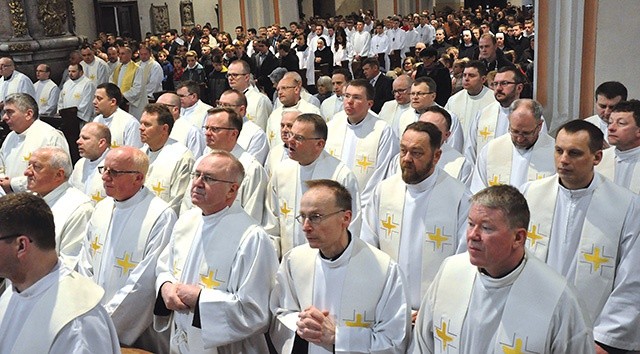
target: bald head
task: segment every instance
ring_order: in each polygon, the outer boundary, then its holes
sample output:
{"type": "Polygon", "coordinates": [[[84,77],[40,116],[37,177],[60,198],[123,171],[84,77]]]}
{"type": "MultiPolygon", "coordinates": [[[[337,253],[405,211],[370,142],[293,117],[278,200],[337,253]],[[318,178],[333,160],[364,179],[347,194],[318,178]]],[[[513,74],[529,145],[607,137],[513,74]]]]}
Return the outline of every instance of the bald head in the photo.
{"type": "Polygon", "coordinates": [[[156,102],[156,103],[161,104],[168,108],[172,115],[175,120],[179,119],[181,106],[180,102],[180,98],[177,94],[173,93],[165,93],[160,96],[156,102]]]}

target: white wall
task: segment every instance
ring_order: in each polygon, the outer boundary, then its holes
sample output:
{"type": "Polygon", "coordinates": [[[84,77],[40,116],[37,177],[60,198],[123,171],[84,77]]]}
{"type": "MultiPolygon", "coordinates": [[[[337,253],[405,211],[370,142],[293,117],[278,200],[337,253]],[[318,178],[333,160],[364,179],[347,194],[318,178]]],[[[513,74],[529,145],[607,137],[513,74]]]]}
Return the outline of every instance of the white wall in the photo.
{"type": "MultiPolygon", "coordinates": [[[[606,81],[619,81],[625,85],[629,91],[629,98],[640,98],[640,82],[635,75],[638,65],[638,58],[640,58],[640,45],[638,45],[638,35],[640,31],[640,24],[637,20],[636,14],[640,11],[640,1],[634,0],[599,0],[597,20],[596,54],[595,69],[595,87],[606,81]]],[[[588,71],[592,68],[583,68],[588,71]]]]}

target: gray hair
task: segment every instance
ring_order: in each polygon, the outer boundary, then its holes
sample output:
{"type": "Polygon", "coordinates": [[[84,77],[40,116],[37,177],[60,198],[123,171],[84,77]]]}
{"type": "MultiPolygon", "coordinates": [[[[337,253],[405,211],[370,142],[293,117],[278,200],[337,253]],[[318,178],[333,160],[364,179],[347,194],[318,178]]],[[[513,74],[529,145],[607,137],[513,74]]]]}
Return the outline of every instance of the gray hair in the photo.
{"type": "Polygon", "coordinates": [[[33,120],[37,119],[39,111],[37,103],[33,97],[28,94],[24,93],[16,93],[8,95],[5,99],[5,105],[12,104],[16,106],[20,112],[25,113],[30,109],[33,111],[33,120]]]}
{"type": "Polygon", "coordinates": [[[509,109],[509,115],[510,115],[521,106],[524,105],[533,115],[536,121],[537,122],[541,122],[543,113],[543,108],[541,104],[535,100],[526,98],[525,98],[515,100],[510,106],[509,109]]]}
{"type": "Polygon", "coordinates": [[[67,152],[61,148],[56,146],[46,146],[37,149],[33,152],[42,152],[50,154],[48,162],[51,167],[56,170],[59,169],[63,169],[65,178],[66,181],[71,176],[73,169],[71,158],[67,152]]]}

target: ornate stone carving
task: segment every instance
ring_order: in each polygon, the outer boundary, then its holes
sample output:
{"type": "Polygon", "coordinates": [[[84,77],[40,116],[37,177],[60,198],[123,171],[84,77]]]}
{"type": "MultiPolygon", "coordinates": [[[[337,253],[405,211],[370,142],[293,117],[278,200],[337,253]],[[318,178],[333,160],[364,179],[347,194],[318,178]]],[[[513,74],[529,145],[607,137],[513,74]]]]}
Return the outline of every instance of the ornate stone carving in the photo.
{"type": "Polygon", "coordinates": [[[23,5],[21,0],[9,0],[8,4],[9,6],[12,18],[11,21],[14,32],[14,37],[20,37],[28,35],[28,29],[23,5]]]}
{"type": "Polygon", "coordinates": [[[31,49],[32,49],[30,44],[28,43],[13,43],[8,45],[8,47],[10,51],[14,52],[27,51],[31,49]]]}
{"type": "Polygon", "coordinates": [[[64,25],[67,18],[67,9],[65,0],[38,0],[38,18],[43,27],[45,32],[45,36],[57,36],[65,33],[65,29],[64,25]]]}
{"type": "Polygon", "coordinates": [[[182,26],[194,26],[194,22],[193,3],[189,0],[184,1],[184,0],[180,2],[180,11],[182,26]]]}
{"type": "Polygon", "coordinates": [[[152,30],[151,32],[155,34],[162,33],[166,33],[170,28],[170,22],[167,2],[163,5],[155,5],[151,4],[151,10],[150,8],[151,16],[152,30]]]}

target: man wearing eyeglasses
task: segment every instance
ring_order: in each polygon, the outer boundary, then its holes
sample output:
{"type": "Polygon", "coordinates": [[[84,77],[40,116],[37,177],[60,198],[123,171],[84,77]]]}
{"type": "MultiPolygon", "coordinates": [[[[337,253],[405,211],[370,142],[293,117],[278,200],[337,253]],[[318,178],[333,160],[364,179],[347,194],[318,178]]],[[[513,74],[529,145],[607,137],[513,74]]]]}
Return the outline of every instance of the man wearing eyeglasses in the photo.
{"type": "Polygon", "coordinates": [[[113,321],[117,330],[120,343],[127,346],[135,345],[154,352],[168,352],[168,339],[152,331],[151,325],[154,299],[155,267],[160,253],[169,241],[169,236],[176,219],[176,215],[169,205],[144,186],[145,179],[149,166],[149,161],[145,153],[134,147],[125,146],[109,150],[105,159],[104,166],[99,167],[106,193],[109,197],[96,204],[94,212],[87,228],[85,243],[81,252],[81,260],[78,267],[81,273],[91,277],[99,285],[106,289],[102,303],[113,321]]]}
{"type": "Polygon", "coordinates": [[[509,184],[517,188],[521,187],[525,183],[555,174],[555,167],[553,159],[555,140],[545,132],[541,132],[543,106],[536,101],[529,99],[518,99],[509,106],[509,133],[492,140],[481,149],[476,162],[470,186],[471,192],[475,193],[491,185],[504,184],[509,184]]]}
{"type": "Polygon", "coordinates": [[[247,118],[247,100],[245,95],[241,92],[233,89],[223,92],[217,103],[217,107],[228,107],[234,110],[242,118],[243,122],[242,129],[238,137],[237,143],[247,152],[252,155],[263,165],[269,152],[269,147],[265,132],[256,124],[247,118]]]}
{"type": "Polygon", "coordinates": [[[379,117],[387,122],[392,128],[398,137],[398,127],[400,116],[410,108],[411,97],[410,93],[411,87],[413,83],[413,79],[407,75],[404,74],[399,76],[394,80],[392,85],[394,98],[393,100],[385,102],[380,110],[379,117]]]}
{"type": "Polygon", "coordinates": [[[296,110],[305,113],[321,114],[320,109],[314,105],[301,98],[302,82],[301,76],[296,72],[287,72],[277,84],[276,91],[281,105],[273,110],[269,117],[266,132],[270,147],[281,144],[282,142],[278,133],[283,110],[296,110]]]}
{"type": "Polygon", "coordinates": [[[156,295],[154,325],[156,330],[172,334],[171,351],[183,353],[268,353],[264,334],[269,324],[269,294],[278,265],[277,256],[269,237],[253,218],[235,203],[244,175],[242,164],[230,153],[215,149],[200,160],[193,174],[192,186],[189,191],[191,200],[197,207],[182,214],[173,230],[170,243],[161,256],[157,266],[156,295]]]}
{"type": "Polygon", "coordinates": [[[57,111],[57,106],[60,90],[56,84],[50,79],[51,69],[49,65],[45,64],[39,64],[36,69],[36,77],[38,80],[34,83],[35,95],[34,97],[38,103],[40,115],[54,115],[57,111]]]}
{"type": "MultiPolygon", "coordinates": [[[[415,80],[410,89],[410,95],[411,109],[407,110],[399,117],[397,136],[401,136],[407,126],[412,123],[418,121],[420,115],[426,111],[429,107],[434,106],[442,107],[436,101],[437,83],[430,77],[420,77],[415,80]]],[[[455,114],[449,112],[452,118],[452,122],[450,130],[451,134],[446,143],[458,151],[462,153],[464,144],[464,135],[459,120],[455,114]]]]}
{"type": "Polygon", "coordinates": [[[0,353],[80,353],[90,351],[97,354],[110,354],[121,353],[116,330],[106,310],[99,303],[105,291],[88,279],[75,272],[61,261],[56,251],[56,243],[54,217],[43,199],[30,193],[19,193],[1,197],[0,202],[0,246],[2,253],[0,264],[0,276],[11,280],[11,289],[7,289],[0,298],[0,329],[2,336],[0,343],[0,353]]]}
{"type": "Polygon", "coordinates": [[[181,105],[180,97],[173,93],[165,93],[158,98],[157,103],[164,105],[169,111],[174,119],[174,123],[169,136],[170,138],[179,142],[187,147],[192,152],[194,159],[198,159],[203,153],[206,147],[205,138],[201,128],[193,126],[187,119],[181,119],[180,113],[181,105]]]}
{"type": "MultiPolygon", "coordinates": [[[[208,149],[205,152],[205,156],[211,150],[221,150],[229,152],[237,158],[243,165],[245,172],[245,177],[240,185],[240,188],[237,194],[237,201],[245,210],[250,215],[260,222],[262,221],[266,187],[268,182],[268,178],[266,172],[260,163],[250,154],[237,144],[237,140],[243,125],[242,118],[232,108],[215,108],[210,110],[206,123],[203,127],[208,149]]],[[[191,200],[186,194],[181,208],[182,212],[193,207],[191,200]]]]}
{"type": "Polygon", "coordinates": [[[102,166],[110,147],[111,135],[109,128],[103,124],[95,122],[89,122],[81,129],[79,137],[76,142],[81,159],[77,161],[69,178],[69,183],[76,188],[82,191],[91,198],[93,205],[105,198],[106,194],[102,182],[101,175],[98,171],[98,166],[102,166]]]}
{"type": "Polygon", "coordinates": [[[398,152],[398,140],[389,125],[369,110],[373,104],[374,91],[372,85],[365,79],[356,79],[349,83],[345,91],[345,109],[328,122],[328,136],[325,148],[331,155],[340,159],[356,176],[361,196],[362,207],[366,204],[373,190],[378,183],[383,180],[390,161],[398,152]]]}
{"type": "Polygon", "coordinates": [[[267,122],[272,110],[273,106],[270,98],[258,90],[255,86],[251,85],[251,70],[250,66],[246,61],[240,60],[236,60],[229,65],[227,73],[228,82],[231,88],[243,93],[246,97],[247,101],[246,116],[250,120],[266,131],[267,122]]]}
{"type": "Polygon", "coordinates": [[[111,139],[110,143],[111,147],[127,146],[140,147],[142,146],[139,133],[139,123],[137,119],[119,107],[123,99],[120,89],[114,83],[104,83],[97,86],[93,102],[95,112],[99,114],[92,121],[106,125],[111,130],[111,139]]]}
{"type": "Polygon", "coordinates": [[[5,56],[0,58],[0,109],[2,109],[6,98],[13,93],[25,93],[35,98],[35,90],[32,82],[26,75],[16,70],[15,69],[15,63],[11,57],[5,56]]]}
{"type": "Polygon", "coordinates": [[[423,297],[434,278],[438,269],[445,258],[465,250],[465,228],[469,207],[468,201],[471,196],[465,185],[442,170],[436,167],[441,157],[441,131],[432,123],[416,122],[409,125],[402,135],[399,159],[401,171],[384,180],[377,186],[371,199],[364,209],[363,216],[362,239],[381,250],[397,261],[407,280],[407,286],[414,322],[423,297]]]}
{"type": "MultiPolygon", "coordinates": [[[[502,67],[498,71],[492,84],[496,101],[479,111],[471,122],[465,145],[465,155],[469,161],[475,163],[477,158],[477,155],[488,142],[508,132],[509,120],[508,121],[509,108],[512,103],[519,98],[524,86],[526,78],[519,70],[513,67],[502,67]]],[[[547,128],[543,120],[541,128],[542,132],[547,132],[547,128]]]]}
{"type": "Polygon", "coordinates": [[[140,122],[140,131],[141,139],[144,144],[141,149],[149,159],[149,168],[145,180],[145,186],[152,191],[155,195],[168,203],[172,208],[179,215],[180,205],[190,180],[190,173],[194,164],[194,156],[188,148],[170,137],[174,121],[173,117],[166,107],[161,104],[148,104],[144,110],[140,122]]]}
{"type": "Polygon", "coordinates": [[[618,353],[640,351],[640,327],[636,324],[640,311],[634,304],[640,303],[640,274],[637,269],[640,259],[640,249],[637,245],[640,228],[640,197],[626,189],[617,185],[593,170],[602,160],[603,133],[596,126],[578,118],[561,125],[556,138],[554,158],[557,174],[549,177],[527,183],[521,188],[531,210],[527,246],[538,258],[543,260],[575,286],[594,325],[593,333],[598,353],[618,353]]]}
{"type": "Polygon", "coordinates": [[[308,189],[302,197],[297,218],[309,243],[292,249],[284,258],[276,276],[276,282],[271,294],[270,307],[274,316],[269,333],[275,347],[282,353],[301,353],[366,352],[405,353],[410,335],[410,317],[406,291],[399,266],[387,255],[362,241],[348,231],[353,214],[351,209],[352,201],[349,192],[337,182],[330,180],[312,180],[307,182],[308,189]]]}
{"type": "Polygon", "coordinates": [[[352,222],[349,228],[353,234],[360,235],[360,202],[358,185],[355,176],[347,166],[324,150],[325,143],[327,138],[327,127],[323,118],[315,114],[300,114],[293,123],[287,142],[290,159],[282,162],[274,168],[267,190],[264,225],[266,230],[272,237],[281,257],[291,249],[306,242],[301,230],[295,223],[294,219],[299,210],[298,206],[300,198],[307,190],[306,181],[318,179],[330,179],[338,182],[347,188],[353,197],[351,209],[354,215],[352,222]]]}
{"type": "Polygon", "coordinates": [[[176,89],[176,94],[179,96],[181,104],[180,114],[181,118],[186,120],[196,127],[201,127],[203,126],[207,116],[207,111],[213,107],[205,103],[200,100],[200,87],[198,83],[192,80],[188,80],[179,83],[176,89]]]}
{"type": "Polygon", "coordinates": [[[90,198],[81,191],[71,186],[68,181],[73,167],[68,153],[58,147],[43,147],[34,151],[31,155],[24,174],[27,178],[27,189],[41,196],[51,209],[55,222],[56,249],[63,262],[71,268],[75,268],[83,243],[87,224],[94,210],[90,198]]]}

